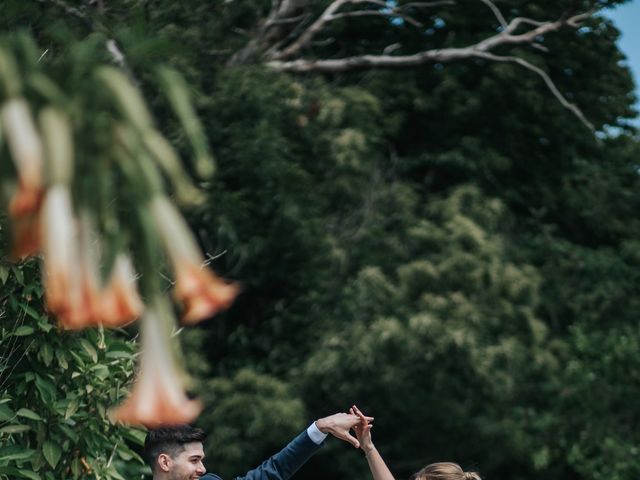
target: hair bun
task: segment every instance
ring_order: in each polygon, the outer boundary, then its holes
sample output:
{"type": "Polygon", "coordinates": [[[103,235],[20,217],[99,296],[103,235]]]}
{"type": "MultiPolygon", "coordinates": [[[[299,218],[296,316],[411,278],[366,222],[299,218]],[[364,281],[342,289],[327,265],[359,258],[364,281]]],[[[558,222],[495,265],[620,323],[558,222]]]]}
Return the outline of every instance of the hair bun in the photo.
{"type": "Polygon", "coordinates": [[[476,472],[464,472],[464,480],[482,480],[478,473],[476,472]]]}

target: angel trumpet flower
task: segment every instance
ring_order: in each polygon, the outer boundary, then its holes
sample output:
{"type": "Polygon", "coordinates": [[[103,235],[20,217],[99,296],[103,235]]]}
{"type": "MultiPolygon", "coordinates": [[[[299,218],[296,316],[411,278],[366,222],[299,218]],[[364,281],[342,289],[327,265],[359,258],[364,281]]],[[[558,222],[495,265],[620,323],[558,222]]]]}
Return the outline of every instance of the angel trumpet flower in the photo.
{"type": "Polygon", "coordinates": [[[108,285],[102,292],[100,321],[104,326],[113,327],[126,325],[140,316],[143,309],[143,305],[138,293],[135,283],[136,278],[130,258],[123,253],[119,253],[116,258],[108,285]]]}
{"type": "Polygon", "coordinates": [[[79,290],[79,270],[75,256],[77,252],[77,227],[72,210],[71,194],[66,186],[57,184],[52,186],[47,192],[43,206],[42,220],[44,281],[47,307],[49,311],[58,315],[67,315],[80,309],[81,296],[79,290]]]}
{"type": "Polygon", "coordinates": [[[99,250],[98,237],[94,229],[91,217],[88,212],[84,211],[79,216],[79,230],[76,240],[78,247],[77,261],[69,269],[71,277],[70,287],[68,292],[69,308],[56,312],[59,324],[65,329],[80,329],[100,325],[102,321],[103,312],[102,305],[103,296],[99,272],[99,250]]]}
{"type": "Polygon", "coordinates": [[[202,409],[198,401],[189,399],[186,395],[181,384],[179,372],[170,354],[171,349],[168,345],[168,339],[163,337],[162,321],[159,316],[164,314],[155,306],[148,309],[143,316],[142,352],[140,369],[131,394],[120,406],[110,412],[111,419],[115,422],[137,425],[143,425],[149,428],[153,428],[163,425],[171,425],[189,423],[195,419],[202,409]]]}
{"type": "Polygon", "coordinates": [[[36,129],[27,102],[23,99],[18,97],[9,99],[2,107],[0,113],[3,129],[6,134],[10,151],[18,173],[18,191],[12,199],[9,206],[9,212],[12,217],[20,217],[33,214],[39,210],[43,195],[43,168],[44,164],[42,143],[36,129]]]}
{"type": "Polygon", "coordinates": [[[39,226],[39,213],[43,197],[43,150],[41,141],[36,129],[27,103],[24,99],[17,97],[9,100],[3,105],[0,111],[0,122],[7,138],[10,151],[18,173],[18,189],[11,200],[9,206],[9,213],[12,219],[12,228],[13,240],[12,257],[19,259],[27,257],[37,252],[41,244],[39,226]]]}
{"type": "Polygon", "coordinates": [[[230,306],[238,292],[238,286],[225,282],[204,266],[204,259],[198,248],[197,244],[186,223],[174,206],[170,203],[166,197],[156,195],[151,202],[151,213],[160,236],[173,267],[176,283],[174,293],[179,302],[183,302],[184,310],[182,319],[184,324],[193,324],[205,319],[230,306]]]}
{"type": "Polygon", "coordinates": [[[15,259],[23,259],[32,255],[39,251],[41,247],[40,216],[40,211],[14,218],[11,224],[12,238],[13,236],[12,245],[11,257],[15,259]]]}
{"type": "Polygon", "coordinates": [[[109,282],[106,287],[102,286],[99,273],[99,261],[100,257],[98,236],[93,229],[91,218],[86,212],[80,216],[80,221],[76,222],[72,212],[69,194],[65,187],[58,185],[50,189],[45,202],[45,243],[44,262],[46,274],[45,280],[48,310],[56,315],[60,326],[66,329],[79,329],[101,325],[112,327],[122,326],[135,320],[142,313],[142,304],[135,286],[135,274],[128,258],[121,252],[116,258],[109,282]],[[63,242],[65,246],[72,245],[72,249],[63,248],[63,242]],[[76,223],[79,223],[79,233],[77,231],[76,223]]]}
{"type": "Polygon", "coordinates": [[[88,239],[78,233],[78,223],[72,211],[71,195],[67,187],[61,184],[54,184],[47,192],[43,207],[43,223],[42,228],[44,240],[43,250],[44,282],[46,297],[46,305],[49,312],[55,314],[61,327],[67,329],[79,329],[97,324],[96,317],[98,313],[99,285],[96,270],[98,266],[88,263],[90,253],[87,249],[88,239]]]}

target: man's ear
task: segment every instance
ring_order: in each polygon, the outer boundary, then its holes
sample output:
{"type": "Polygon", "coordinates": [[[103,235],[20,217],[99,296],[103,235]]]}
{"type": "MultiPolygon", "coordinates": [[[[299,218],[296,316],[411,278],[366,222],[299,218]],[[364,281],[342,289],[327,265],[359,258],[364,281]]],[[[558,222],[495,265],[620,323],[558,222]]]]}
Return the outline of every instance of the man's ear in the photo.
{"type": "Polygon", "coordinates": [[[167,472],[170,470],[171,464],[171,459],[169,455],[163,453],[158,456],[157,461],[159,467],[162,471],[167,472]]]}

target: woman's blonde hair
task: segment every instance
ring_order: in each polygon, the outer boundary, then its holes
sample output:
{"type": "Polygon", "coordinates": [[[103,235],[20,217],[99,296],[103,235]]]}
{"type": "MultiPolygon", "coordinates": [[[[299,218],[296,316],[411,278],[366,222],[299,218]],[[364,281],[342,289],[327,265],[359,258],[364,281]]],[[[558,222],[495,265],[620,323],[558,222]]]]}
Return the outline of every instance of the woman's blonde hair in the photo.
{"type": "Polygon", "coordinates": [[[447,462],[440,462],[428,465],[413,475],[411,480],[481,480],[481,478],[477,472],[465,472],[458,464],[447,462]]]}

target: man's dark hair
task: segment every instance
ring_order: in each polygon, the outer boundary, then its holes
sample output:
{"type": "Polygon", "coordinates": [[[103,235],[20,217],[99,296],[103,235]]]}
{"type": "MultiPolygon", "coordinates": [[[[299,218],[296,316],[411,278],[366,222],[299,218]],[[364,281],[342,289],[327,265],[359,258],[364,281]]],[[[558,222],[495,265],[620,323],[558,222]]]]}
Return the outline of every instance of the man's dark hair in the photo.
{"type": "Polygon", "coordinates": [[[184,449],[184,444],[195,442],[204,442],[206,435],[202,429],[193,427],[190,425],[177,425],[179,426],[162,427],[149,431],[145,439],[144,452],[145,461],[151,466],[152,471],[154,470],[156,461],[159,455],[164,453],[176,458],[184,449]]]}

